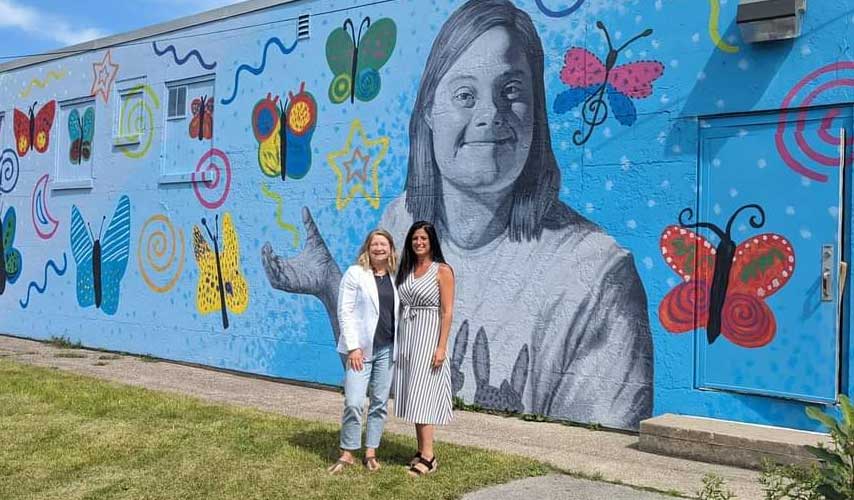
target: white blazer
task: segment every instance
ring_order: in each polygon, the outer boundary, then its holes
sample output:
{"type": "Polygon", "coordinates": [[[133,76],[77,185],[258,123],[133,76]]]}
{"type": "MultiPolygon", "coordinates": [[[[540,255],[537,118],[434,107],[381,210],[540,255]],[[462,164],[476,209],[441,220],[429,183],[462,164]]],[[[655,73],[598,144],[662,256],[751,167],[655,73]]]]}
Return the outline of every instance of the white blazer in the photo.
{"type": "MultiPolygon", "coordinates": [[[[361,348],[366,361],[372,360],[374,335],[379,318],[379,299],[377,287],[373,272],[365,269],[359,265],[353,265],[348,268],[341,280],[338,299],[338,318],[340,329],[337,352],[345,354],[354,349],[361,348]]],[[[399,321],[399,296],[394,282],[395,276],[390,274],[394,296],[394,344],[393,359],[396,359],[397,347],[397,332],[399,321]]]]}

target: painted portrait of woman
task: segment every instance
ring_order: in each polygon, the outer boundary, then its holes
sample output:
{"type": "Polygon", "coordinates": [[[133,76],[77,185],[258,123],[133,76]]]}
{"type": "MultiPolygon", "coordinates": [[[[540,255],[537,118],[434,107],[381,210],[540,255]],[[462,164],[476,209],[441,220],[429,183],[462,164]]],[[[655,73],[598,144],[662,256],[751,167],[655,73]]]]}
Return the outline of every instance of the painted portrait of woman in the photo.
{"type": "MultiPolygon", "coordinates": [[[[489,407],[620,428],[634,428],[652,413],[653,351],[645,293],[630,253],[618,245],[614,239],[559,199],[561,175],[552,148],[547,114],[542,43],[528,14],[508,0],[470,0],[457,9],[441,27],[425,64],[409,124],[410,147],[405,191],[386,208],[379,225],[398,237],[416,220],[434,221],[447,261],[453,265],[456,277],[456,301],[450,351],[453,392],[467,402],[489,407]]],[[[282,259],[266,244],[261,258],[272,286],[283,291],[316,295],[324,303],[335,326],[335,295],[341,275],[307,209],[303,210],[308,238],[304,251],[294,259],[282,259]]]]}

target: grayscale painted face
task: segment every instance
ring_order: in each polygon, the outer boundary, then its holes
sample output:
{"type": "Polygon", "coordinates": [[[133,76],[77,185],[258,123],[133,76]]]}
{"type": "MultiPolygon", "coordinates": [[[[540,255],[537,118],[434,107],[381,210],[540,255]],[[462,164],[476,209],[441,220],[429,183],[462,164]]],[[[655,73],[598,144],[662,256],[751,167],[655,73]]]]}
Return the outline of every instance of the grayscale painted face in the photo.
{"type": "Polygon", "coordinates": [[[434,156],[440,172],[444,179],[456,186],[481,192],[495,192],[510,187],[520,174],[528,157],[533,133],[532,86],[531,69],[526,56],[519,44],[504,27],[496,27],[479,36],[462,54],[438,84],[428,119],[432,132],[434,156]]]}

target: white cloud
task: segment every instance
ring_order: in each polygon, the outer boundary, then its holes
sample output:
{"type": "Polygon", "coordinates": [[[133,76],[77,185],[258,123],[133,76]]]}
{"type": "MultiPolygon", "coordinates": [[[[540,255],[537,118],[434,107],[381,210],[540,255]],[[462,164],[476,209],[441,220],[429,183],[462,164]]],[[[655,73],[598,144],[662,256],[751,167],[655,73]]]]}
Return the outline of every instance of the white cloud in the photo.
{"type": "Polygon", "coordinates": [[[107,34],[96,28],[86,28],[74,27],[58,16],[18,4],[12,0],[0,0],[0,28],[16,28],[37,36],[52,39],[64,45],[71,45],[102,37],[107,34]]]}

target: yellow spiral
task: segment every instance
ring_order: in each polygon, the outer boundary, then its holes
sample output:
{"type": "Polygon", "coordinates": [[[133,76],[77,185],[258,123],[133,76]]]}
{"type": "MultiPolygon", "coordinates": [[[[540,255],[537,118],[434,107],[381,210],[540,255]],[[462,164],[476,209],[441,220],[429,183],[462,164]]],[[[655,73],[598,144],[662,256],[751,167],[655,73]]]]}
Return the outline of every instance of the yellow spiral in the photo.
{"type": "Polygon", "coordinates": [[[182,230],[176,231],[169,218],[162,214],[156,214],[148,219],[141,230],[137,246],[137,255],[140,274],[147,285],[154,291],[160,293],[166,292],[173,288],[182,273],[185,257],[184,235],[182,230]],[[142,254],[144,248],[145,254],[142,254]]]}
{"type": "Polygon", "coordinates": [[[159,100],[153,89],[147,85],[140,85],[129,90],[128,92],[141,94],[139,98],[130,98],[123,101],[120,109],[119,122],[119,135],[123,137],[135,135],[140,135],[139,144],[132,146],[121,146],[121,150],[126,157],[133,159],[143,158],[148,153],[153,141],[155,124],[154,117],[154,109],[159,109],[159,100]]]}

